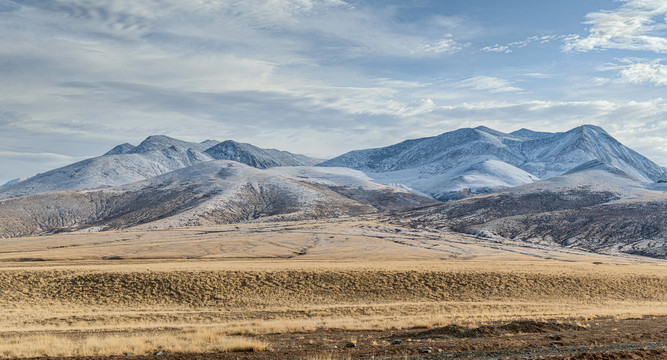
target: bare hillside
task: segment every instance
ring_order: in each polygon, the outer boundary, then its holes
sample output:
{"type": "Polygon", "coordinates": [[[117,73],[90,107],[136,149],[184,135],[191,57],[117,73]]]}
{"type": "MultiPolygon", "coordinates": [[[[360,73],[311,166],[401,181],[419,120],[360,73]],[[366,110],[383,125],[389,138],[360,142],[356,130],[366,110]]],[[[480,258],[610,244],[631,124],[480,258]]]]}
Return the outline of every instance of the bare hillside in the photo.
{"type": "Polygon", "coordinates": [[[435,203],[434,201],[365,180],[362,173],[347,169],[318,169],[298,168],[279,170],[259,170],[233,161],[212,161],[176,171],[141,182],[102,190],[54,192],[4,200],[0,201],[0,228],[2,237],[14,237],[84,229],[99,230],[124,228],[150,223],[152,227],[165,227],[225,223],[265,219],[292,220],[372,213],[388,208],[405,208],[435,203]]]}
{"type": "Polygon", "coordinates": [[[659,184],[645,185],[614,169],[608,169],[603,166],[595,166],[545,181],[519,187],[498,193],[470,198],[420,210],[403,212],[395,214],[392,221],[418,228],[445,229],[491,238],[501,242],[507,239],[558,247],[564,247],[604,253],[628,253],[663,258],[667,257],[667,221],[664,216],[667,211],[667,194],[665,186],[659,184]]]}

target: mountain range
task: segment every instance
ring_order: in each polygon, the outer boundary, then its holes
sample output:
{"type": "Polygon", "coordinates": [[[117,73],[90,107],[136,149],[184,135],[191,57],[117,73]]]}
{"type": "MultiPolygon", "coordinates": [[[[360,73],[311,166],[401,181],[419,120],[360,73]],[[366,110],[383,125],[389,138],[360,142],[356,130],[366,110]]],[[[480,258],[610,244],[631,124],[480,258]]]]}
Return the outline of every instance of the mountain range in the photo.
{"type": "Polygon", "coordinates": [[[525,129],[506,134],[486,127],[459,129],[436,136],[410,140],[386,147],[353,151],[325,161],[287,152],[231,141],[188,142],[160,135],[150,136],[138,145],[120,144],[104,154],[22,180],[13,181],[0,187],[0,237],[30,236],[65,231],[101,231],[111,229],[209,225],[244,221],[293,220],[381,213],[389,222],[436,231],[444,229],[495,239],[502,243],[503,239],[607,253],[627,253],[667,258],[667,222],[661,214],[667,213],[667,170],[620,143],[600,127],[584,125],[562,133],[537,132],[525,129]]]}
{"type": "Polygon", "coordinates": [[[399,183],[440,200],[451,200],[534,182],[563,174],[581,164],[593,160],[604,162],[643,182],[654,182],[667,179],[667,170],[620,143],[598,126],[584,125],[563,133],[552,133],[536,132],[524,129],[507,134],[486,127],[466,128],[431,137],[406,141],[387,147],[349,152],[318,165],[346,167],[363,171],[379,182],[388,184],[399,183]]]}
{"type": "Polygon", "coordinates": [[[143,180],[173,171],[213,160],[233,160],[262,169],[277,166],[310,166],[321,161],[304,156],[271,149],[261,149],[252,145],[232,141],[218,142],[210,139],[200,143],[187,142],[161,135],[148,137],[137,146],[126,143],[116,146],[104,155],[88,159],[40,174],[20,182],[0,188],[0,199],[37,194],[61,190],[83,190],[117,186],[143,180]]]}

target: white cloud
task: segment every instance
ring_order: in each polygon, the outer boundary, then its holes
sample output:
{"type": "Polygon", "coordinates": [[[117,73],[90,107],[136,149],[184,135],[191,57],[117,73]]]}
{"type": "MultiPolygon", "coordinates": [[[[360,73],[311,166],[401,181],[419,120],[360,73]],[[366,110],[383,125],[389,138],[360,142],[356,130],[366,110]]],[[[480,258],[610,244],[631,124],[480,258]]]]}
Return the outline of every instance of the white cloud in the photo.
{"type": "MultiPolygon", "coordinates": [[[[597,87],[610,85],[623,86],[627,87],[628,84],[634,84],[641,85],[648,84],[656,87],[667,86],[667,65],[662,64],[660,59],[655,60],[632,58],[621,59],[616,63],[610,63],[598,69],[605,72],[613,72],[615,76],[599,77],[593,77],[580,86],[583,87],[597,87]]],[[[647,86],[642,88],[648,90],[647,86]]]]}
{"type": "Polygon", "coordinates": [[[649,83],[658,86],[667,86],[667,65],[663,65],[658,61],[647,62],[631,63],[622,67],[619,72],[622,80],[632,83],[642,84],[643,83],[649,83]]]}
{"type": "Polygon", "coordinates": [[[516,92],[522,91],[522,89],[514,86],[510,81],[494,77],[486,76],[478,76],[469,78],[459,82],[457,86],[464,88],[469,88],[474,90],[489,91],[493,93],[516,92]]]}
{"type": "Polygon", "coordinates": [[[396,114],[402,117],[412,117],[421,115],[433,111],[436,107],[436,106],[432,99],[420,99],[420,100],[412,102],[408,104],[394,104],[390,103],[389,106],[393,108],[396,114]]]}
{"type": "Polygon", "coordinates": [[[428,53],[440,54],[445,53],[454,53],[460,51],[464,48],[470,45],[470,43],[461,43],[456,41],[451,38],[445,38],[435,42],[435,43],[423,45],[420,48],[423,52],[428,53]]]}
{"type": "Polygon", "coordinates": [[[27,159],[39,163],[45,163],[52,164],[54,163],[62,165],[68,164],[76,161],[85,159],[85,157],[74,157],[61,154],[53,153],[35,153],[27,152],[5,151],[0,151],[0,158],[5,159],[9,159],[18,160],[27,159]]]}
{"type": "Polygon", "coordinates": [[[622,5],[614,10],[593,12],[586,15],[588,20],[584,23],[590,25],[587,36],[581,37],[571,37],[565,41],[564,51],[588,51],[600,49],[644,50],[659,53],[667,53],[667,39],[666,35],[667,25],[667,2],[660,0],[624,0],[622,5]]]}
{"type": "Polygon", "coordinates": [[[543,44],[547,44],[553,41],[565,39],[572,35],[536,35],[525,38],[524,40],[511,42],[504,45],[502,44],[495,44],[491,46],[482,47],[482,51],[488,52],[503,53],[507,54],[512,53],[514,49],[518,49],[523,48],[534,43],[543,44]]]}
{"type": "Polygon", "coordinates": [[[484,50],[482,51],[489,52],[504,53],[508,54],[512,52],[512,50],[506,45],[502,45],[496,44],[492,46],[487,46],[481,49],[484,50]]]}
{"type": "Polygon", "coordinates": [[[533,72],[529,73],[524,73],[520,75],[531,78],[542,79],[548,79],[553,77],[553,75],[552,74],[548,74],[537,72],[533,72]]]}

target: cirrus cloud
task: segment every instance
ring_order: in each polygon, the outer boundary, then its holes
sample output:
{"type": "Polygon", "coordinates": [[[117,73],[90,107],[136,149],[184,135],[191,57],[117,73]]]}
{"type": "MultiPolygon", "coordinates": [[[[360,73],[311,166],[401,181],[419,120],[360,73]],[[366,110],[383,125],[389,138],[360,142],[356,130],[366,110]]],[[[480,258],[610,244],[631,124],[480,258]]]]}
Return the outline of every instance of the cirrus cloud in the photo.
{"type": "Polygon", "coordinates": [[[515,86],[514,87],[512,82],[507,80],[489,76],[476,76],[460,81],[458,84],[459,87],[472,89],[475,90],[488,91],[492,93],[496,93],[515,92],[524,91],[520,88],[515,86]]]}
{"type": "Polygon", "coordinates": [[[584,52],[593,50],[612,49],[635,50],[642,50],[660,53],[667,53],[667,3],[662,0],[623,0],[624,4],[615,10],[593,12],[586,15],[588,20],[584,23],[591,26],[586,36],[577,36],[567,39],[563,48],[567,51],[579,51],[584,52]]]}
{"type": "Polygon", "coordinates": [[[654,60],[656,61],[631,63],[621,67],[619,72],[622,79],[629,82],[638,84],[649,83],[658,86],[667,86],[667,65],[661,64],[660,60],[654,60]]]}

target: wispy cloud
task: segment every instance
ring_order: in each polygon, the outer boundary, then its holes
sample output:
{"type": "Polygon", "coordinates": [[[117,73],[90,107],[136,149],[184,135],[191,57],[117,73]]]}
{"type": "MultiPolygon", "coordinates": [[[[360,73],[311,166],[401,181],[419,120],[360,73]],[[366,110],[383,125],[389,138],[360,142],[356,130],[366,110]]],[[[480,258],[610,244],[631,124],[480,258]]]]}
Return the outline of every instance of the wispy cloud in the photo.
{"type": "Polygon", "coordinates": [[[515,92],[524,91],[521,88],[514,86],[512,82],[507,80],[489,76],[478,76],[470,78],[460,81],[458,84],[459,87],[472,89],[475,90],[488,91],[494,93],[515,92]]]}
{"type": "Polygon", "coordinates": [[[503,53],[508,54],[512,53],[516,49],[523,48],[532,44],[547,44],[557,40],[562,40],[570,38],[573,35],[533,35],[522,40],[510,42],[506,44],[495,44],[491,46],[486,46],[482,48],[482,51],[488,52],[503,53]]]}
{"type": "Polygon", "coordinates": [[[590,25],[588,35],[573,37],[567,40],[564,47],[565,51],[586,51],[608,49],[641,50],[663,53],[667,53],[667,2],[660,0],[624,0],[622,5],[615,10],[593,12],[586,15],[587,21],[584,23],[590,25]]]}
{"type": "Polygon", "coordinates": [[[496,44],[492,46],[487,46],[482,48],[483,51],[488,52],[504,53],[508,54],[512,52],[508,45],[502,45],[496,44]]]}
{"type": "Polygon", "coordinates": [[[629,84],[646,85],[657,87],[667,86],[667,65],[662,64],[662,59],[631,58],[618,59],[617,62],[606,64],[599,69],[604,72],[611,73],[613,75],[595,77],[586,82],[585,86],[590,86],[590,87],[611,85],[626,86],[629,84]]]}
{"type": "Polygon", "coordinates": [[[625,81],[638,84],[647,83],[659,86],[667,86],[667,65],[663,64],[658,60],[647,62],[636,62],[630,63],[621,67],[619,72],[621,78],[625,81]]]}
{"type": "Polygon", "coordinates": [[[470,46],[469,42],[464,43],[458,42],[451,38],[451,34],[450,37],[439,40],[434,43],[430,44],[423,45],[419,48],[427,53],[441,54],[444,53],[454,53],[460,51],[464,48],[470,46]]]}

